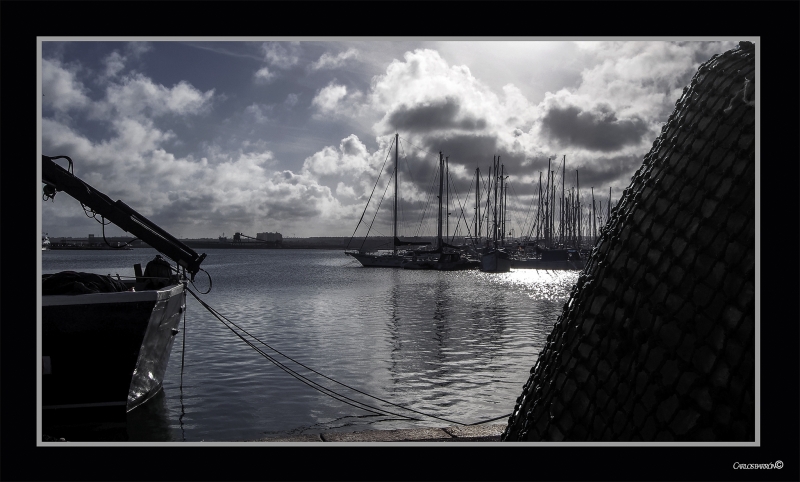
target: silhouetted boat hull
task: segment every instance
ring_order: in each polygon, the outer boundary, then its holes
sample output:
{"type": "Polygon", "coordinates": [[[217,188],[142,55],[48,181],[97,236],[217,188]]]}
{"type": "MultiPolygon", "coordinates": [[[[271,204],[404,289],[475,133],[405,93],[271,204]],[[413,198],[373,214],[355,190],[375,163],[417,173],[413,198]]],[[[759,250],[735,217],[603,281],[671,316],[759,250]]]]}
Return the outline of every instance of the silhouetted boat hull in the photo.
{"type": "Polygon", "coordinates": [[[153,397],[161,388],[171,349],[185,303],[184,284],[177,283],[154,290],[46,295],[42,295],[42,406],[44,419],[54,421],[65,417],[111,419],[124,418],[125,414],[153,397]]]}
{"type": "Polygon", "coordinates": [[[508,272],[511,268],[511,260],[505,251],[497,250],[492,250],[482,255],[480,267],[481,271],[488,272],[508,272]]]}

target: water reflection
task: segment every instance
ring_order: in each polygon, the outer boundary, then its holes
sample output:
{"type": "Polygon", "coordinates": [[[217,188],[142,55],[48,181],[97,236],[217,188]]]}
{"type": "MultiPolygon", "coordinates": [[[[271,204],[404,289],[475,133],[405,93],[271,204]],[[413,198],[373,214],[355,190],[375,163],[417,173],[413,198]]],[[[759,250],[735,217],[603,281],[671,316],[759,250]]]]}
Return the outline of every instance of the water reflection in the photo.
{"type": "Polygon", "coordinates": [[[170,430],[170,425],[166,401],[166,396],[163,389],[148,402],[137,408],[127,414],[127,432],[129,441],[172,441],[173,439],[170,430]]]}
{"type": "MultiPolygon", "coordinates": [[[[233,321],[287,355],[336,380],[389,401],[447,419],[471,423],[509,413],[577,277],[577,272],[514,270],[508,273],[446,272],[361,268],[355,261],[337,251],[267,250],[257,253],[244,250],[218,250],[207,255],[213,278],[213,292],[200,298],[233,321]]],[[[142,406],[133,430],[124,429],[126,440],[175,441],[231,441],[254,440],[279,434],[443,426],[442,420],[409,421],[392,415],[375,416],[316,391],[279,369],[246,345],[190,298],[187,308],[185,370],[181,381],[182,342],[174,344],[160,401],[142,406]]],[[[417,416],[339,387],[300,367],[291,366],[307,376],[357,399],[399,413],[417,416]]],[[[66,252],[50,258],[64,257],[63,269],[83,270],[90,257],[81,257],[79,265],[68,261],[66,252]]],[[[104,260],[91,268],[99,272],[109,272],[104,260]]]]}
{"type": "Polygon", "coordinates": [[[109,418],[95,420],[84,418],[64,417],[51,423],[44,423],[42,428],[43,434],[51,437],[60,438],[73,442],[94,442],[99,441],[122,442],[167,442],[173,440],[170,430],[168,413],[164,391],[160,390],[152,399],[123,416],[113,420],[109,418]]]}

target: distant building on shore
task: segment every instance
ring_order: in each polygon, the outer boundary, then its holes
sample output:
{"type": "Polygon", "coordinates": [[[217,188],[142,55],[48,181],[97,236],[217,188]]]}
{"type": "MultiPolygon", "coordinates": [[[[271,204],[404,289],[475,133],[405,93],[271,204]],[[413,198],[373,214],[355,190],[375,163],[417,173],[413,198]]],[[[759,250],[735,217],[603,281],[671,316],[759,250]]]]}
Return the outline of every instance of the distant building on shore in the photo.
{"type": "Polygon", "coordinates": [[[277,243],[281,243],[283,238],[281,233],[275,232],[276,233],[266,232],[261,233],[257,233],[256,239],[264,241],[272,242],[277,243]]]}

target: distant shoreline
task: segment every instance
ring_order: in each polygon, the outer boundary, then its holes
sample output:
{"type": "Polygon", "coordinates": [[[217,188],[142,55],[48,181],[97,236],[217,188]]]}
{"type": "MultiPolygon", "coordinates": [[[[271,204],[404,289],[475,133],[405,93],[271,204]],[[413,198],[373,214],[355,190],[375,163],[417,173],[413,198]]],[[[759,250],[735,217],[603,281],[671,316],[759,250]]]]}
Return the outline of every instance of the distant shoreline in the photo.
{"type": "MultiPolygon", "coordinates": [[[[230,240],[222,241],[212,238],[177,239],[182,243],[195,250],[210,249],[300,249],[351,250],[355,249],[371,251],[392,248],[392,237],[369,237],[366,241],[362,238],[338,237],[310,237],[308,238],[284,238],[279,242],[267,242],[246,240],[236,241],[230,240]]],[[[96,236],[90,242],[88,238],[66,238],[55,236],[50,236],[50,240],[61,240],[62,249],[87,250],[91,249],[104,250],[113,250],[117,248],[98,245],[96,236]],[[66,243],[69,247],[63,247],[66,243]]],[[[129,247],[133,249],[148,248],[152,247],[143,241],[128,236],[124,237],[106,237],[107,241],[113,246],[130,243],[129,247]]],[[[414,241],[426,241],[433,242],[434,237],[414,237],[414,241]]],[[[464,243],[463,238],[457,237],[453,240],[457,243],[464,243]]]]}

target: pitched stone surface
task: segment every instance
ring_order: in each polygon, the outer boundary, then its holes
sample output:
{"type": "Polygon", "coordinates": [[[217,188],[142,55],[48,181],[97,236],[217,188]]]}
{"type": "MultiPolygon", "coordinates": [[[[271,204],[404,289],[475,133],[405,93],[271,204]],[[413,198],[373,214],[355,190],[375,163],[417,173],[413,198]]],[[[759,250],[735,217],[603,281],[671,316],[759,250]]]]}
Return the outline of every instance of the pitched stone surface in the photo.
{"type": "Polygon", "coordinates": [[[502,437],[506,441],[754,441],[755,432],[755,92],[755,45],[742,41],[739,47],[707,61],[697,71],[607,223],[522,391],[502,437]]]}

